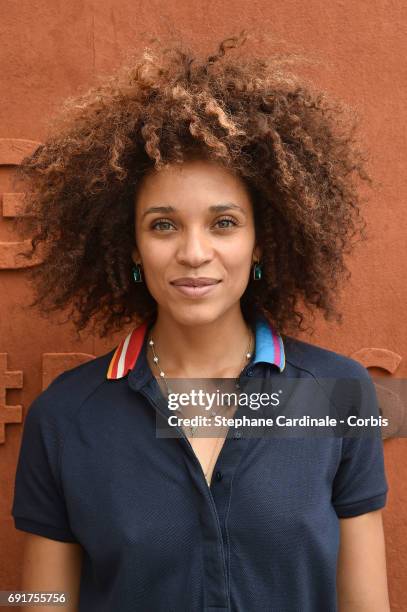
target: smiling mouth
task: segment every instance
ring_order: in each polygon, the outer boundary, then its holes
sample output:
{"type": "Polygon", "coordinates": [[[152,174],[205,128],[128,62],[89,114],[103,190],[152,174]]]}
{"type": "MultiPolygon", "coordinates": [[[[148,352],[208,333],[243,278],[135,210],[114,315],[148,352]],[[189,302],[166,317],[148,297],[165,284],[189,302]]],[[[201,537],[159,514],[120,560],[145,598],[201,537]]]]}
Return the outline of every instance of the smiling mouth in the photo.
{"type": "Polygon", "coordinates": [[[193,298],[197,298],[208,294],[216,289],[220,285],[221,281],[220,280],[214,282],[202,284],[181,284],[181,280],[178,284],[170,283],[174,288],[178,292],[185,296],[193,298]]]}
{"type": "Polygon", "coordinates": [[[207,278],[181,278],[170,282],[175,286],[184,286],[199,287],[213,285],[217,284],[222,281],[217,279],[207,278]]]}

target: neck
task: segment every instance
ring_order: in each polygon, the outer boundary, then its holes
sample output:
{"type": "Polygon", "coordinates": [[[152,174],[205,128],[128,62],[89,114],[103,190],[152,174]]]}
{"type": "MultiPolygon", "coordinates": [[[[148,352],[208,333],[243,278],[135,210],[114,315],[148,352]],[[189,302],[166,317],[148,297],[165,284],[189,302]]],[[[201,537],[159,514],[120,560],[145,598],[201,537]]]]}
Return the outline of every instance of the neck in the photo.
{"type": "MultiPolygon", "coordinates": [[[[246,354],[249,342],[252,336],[251,350],[254,350],[253,333],[244,318],[239,306],[230,310],[214,321],[209,323],[189,325],[178,322],[167,312],[159,310],[156,320],[149,334],[154,340],[155,351],[159,358],[159,363],[168,378],[201,378],[236,377],[247,363],[246,354]]],[[[158,375],[157,366],[153,363],[151,350],[147,344],[148,360],[154,375],[158,375]]]]}

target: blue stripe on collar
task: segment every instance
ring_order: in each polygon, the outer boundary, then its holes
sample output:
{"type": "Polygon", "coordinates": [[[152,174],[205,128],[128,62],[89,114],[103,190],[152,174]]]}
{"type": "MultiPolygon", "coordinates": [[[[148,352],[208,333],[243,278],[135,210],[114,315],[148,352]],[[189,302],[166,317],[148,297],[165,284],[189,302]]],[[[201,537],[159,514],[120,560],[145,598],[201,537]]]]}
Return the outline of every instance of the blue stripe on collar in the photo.
{"type": "Polygon", "coordinates": [[[272,325],[264,315],[258,314],[256,319],[255,328],[255,355],[252,363],[266,362],[276,365],[280,370],[282,372],[285,366],[285,353],[283,341],[280,335],[274,330],[272,325]]]}

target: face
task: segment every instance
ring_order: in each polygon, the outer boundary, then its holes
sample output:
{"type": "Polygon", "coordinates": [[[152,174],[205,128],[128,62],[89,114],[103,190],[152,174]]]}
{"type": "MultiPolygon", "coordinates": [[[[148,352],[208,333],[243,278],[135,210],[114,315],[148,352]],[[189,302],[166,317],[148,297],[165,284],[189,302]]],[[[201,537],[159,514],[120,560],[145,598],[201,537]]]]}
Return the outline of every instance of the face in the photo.
{"type": "Polygon", "coordinates": [[[146,175],[139,189],[135,204],[135,247],[132,254],[133,261],[141,264],[143,279],[156,302],[159,312],[163,311],[181,324],[193,325],[210,323],[231,309],[240,307],[240,299],[248,284],[252,263],[260,260],[261,252],[255,244],[255,235],[253,211],[249,195],[243,182],[230,171],[213,162],[194,159],[181,165],[171,165],[163,170],[146,175]],[[190,286],[198,283],[203,286],[190,286]]]}

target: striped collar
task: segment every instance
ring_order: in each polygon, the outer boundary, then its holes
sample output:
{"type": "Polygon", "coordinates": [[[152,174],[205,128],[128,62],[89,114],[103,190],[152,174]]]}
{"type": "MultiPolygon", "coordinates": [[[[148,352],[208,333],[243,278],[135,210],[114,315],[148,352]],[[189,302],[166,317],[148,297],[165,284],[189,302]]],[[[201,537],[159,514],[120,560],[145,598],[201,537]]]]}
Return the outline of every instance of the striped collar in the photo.
{"type": "MultiPolygon", "coordinates": [[[[261,362],[264,362],[272,364],[278,367],[281,373],[284,369],[285,365],[285,353],[283,341],[280,335],[273,328],[270,322],[263,315],[259,313],[256,320],[255,329],[255,354],[251,365],[261,362]]],[[[141,351],[148,327],[147,321],[145,321],[131,331],[120,343],[117,347],[108,367],[107,375],[107,379],[118,379],[124,377],[129,371],[133,369],[141,351]]]]}

